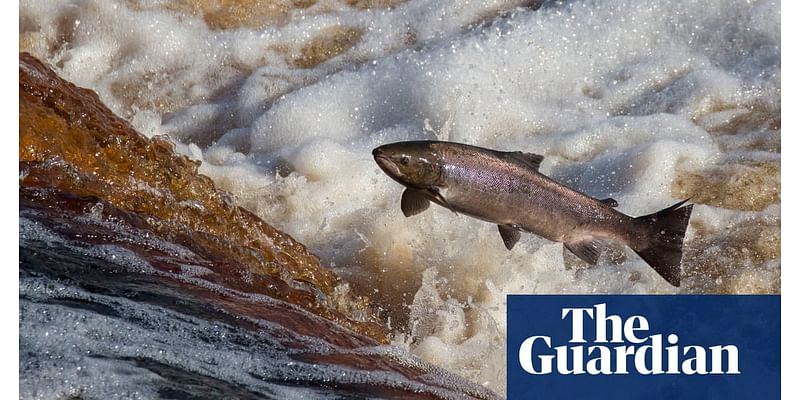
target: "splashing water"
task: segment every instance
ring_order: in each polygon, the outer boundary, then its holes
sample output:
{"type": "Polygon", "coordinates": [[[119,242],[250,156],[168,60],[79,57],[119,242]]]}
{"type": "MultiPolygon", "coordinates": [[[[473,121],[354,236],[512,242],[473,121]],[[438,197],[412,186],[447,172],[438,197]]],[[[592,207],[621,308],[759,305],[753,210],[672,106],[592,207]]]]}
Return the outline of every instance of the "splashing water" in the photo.
{"type": "Polygon", "coordinates": [[[615,198],[625,214],[643,216],[689,196],[696,204],[685,243],[683,292],[722,293],[779,293],[780,289],[780,3],[772,1],[520,1],[442,2],[425,0],[358,2],[213,1],[195,2],[127,1],[24,1],[20,3],[20,47],[53,65],[64,78],[97,91],[102,100],[146,135],[169,135],[179,151],[203,162],[198,170],[235,196],[235,202],[296,238],[335,270],[357,294],[369,297],[398,344],[423,358],[502,393],[504,385],[505,293],[667,293],[675,291],[630,250],[611,247],[597,267],[586,268],[555,244],[527,234],[512,252],[506,251],[495,227],[436,207],[406,220],[399,210],[400,187],[381,173],[370,157],[371,148],[389,142],[414,139],[445,139],[504,150],[520,150],[544,154],[543,173],[593,196],[615,198]],[[223,3],[232,3],[231,13],[220,12],[223,3]]]}

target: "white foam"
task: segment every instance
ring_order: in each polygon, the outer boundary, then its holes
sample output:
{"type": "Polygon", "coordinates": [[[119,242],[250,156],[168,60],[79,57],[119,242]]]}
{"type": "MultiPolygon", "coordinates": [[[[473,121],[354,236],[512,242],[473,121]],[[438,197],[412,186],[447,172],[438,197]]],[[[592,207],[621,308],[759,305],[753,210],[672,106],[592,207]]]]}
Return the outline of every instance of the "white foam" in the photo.
{"type": "MultiPolygon", "coordinates": [[[[20,4],[21,20],[43,32],[33,47],[68,79],[97,90],[104,101],[148,134],[167,133],[182,144],[177,149],[205,162],[200,170],[266,220],[301,240],[360,288],[367,288],[390,314],[410,314],[409,326],[398,326],[398,345],[502,392],[504,385],[504,295],[508,293],[658,293],[675,291],[630,251],[622,264],[566,270],[560,246],[527,234],[512,252],[505,250],[494,226],[435,208],[408,220],[399,211],[400,186],[381,173],[370,157],[372,147],[397,140],[442,138],[505,150],[522,150],[545,154],[542,172],[598,197],[615,197],[624,213],[638,215],[653,212],[676,201],[669,187],[680,171],[694,172],[732,159],[780,161],[780,154],[757,148],[759,143],[780,143],[769,130],[756,127],[736,135],[713,137],[707,132],[757,108],[780,114],[780,8],[774,1],[622,1],[550,2],[537,12],[491,1],[465,4],[412,0],[390,9],[354,10],[340,4],[291,13],[285,25],[210,31],[200,19],[167,12],[146,1],[140,12],[124,2],[94,1],[75,2],[27,1],[20,4]],[[290,61],[307,41],[332,27],[354,27],[365,32],[355,47],[311,69],[292,69],[290,61]],[[510,11],[479,26],[476,21],[499,10],[510,11]],[[65,45],[59,45],[60,34],[74,31],[65,45]],[[132,91],[118,90],[133,82],[132,91]]],[[[715,233],[748,219],[780,218],[779,204],[761,212],[742,212],[697,206],[695,218],[715,233]]]]}

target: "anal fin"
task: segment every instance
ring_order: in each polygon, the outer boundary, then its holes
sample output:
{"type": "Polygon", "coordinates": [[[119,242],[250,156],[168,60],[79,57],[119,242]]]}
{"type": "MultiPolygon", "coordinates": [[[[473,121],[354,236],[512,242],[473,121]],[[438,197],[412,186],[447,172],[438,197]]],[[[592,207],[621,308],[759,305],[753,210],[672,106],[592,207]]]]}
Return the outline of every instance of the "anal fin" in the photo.
{"type": "Polygon", "coordinates": [[[403,193],[401,199],[401,210],[406,217],[410,217],[418,214],[426,210],[429,206],[430,202],[425,193],[421,191],[410,189],[406,189],[403,193]]]}
{"type": "Polygon", "coordinates": [[[599,241],[593,240],[590,238],[587,239],[565,243],[564,244],[566,248],[582,260],[592,265],[596,265],[600,254],[600,245],[599,241]]]}
{"type": "Polygon", "coordinates": [[[519,230],[512,226],[504,225],[498,225],[499,231],[505,246],[509,250],[511,250],[519,240],[521,236],[521,234],[519,230]]]}

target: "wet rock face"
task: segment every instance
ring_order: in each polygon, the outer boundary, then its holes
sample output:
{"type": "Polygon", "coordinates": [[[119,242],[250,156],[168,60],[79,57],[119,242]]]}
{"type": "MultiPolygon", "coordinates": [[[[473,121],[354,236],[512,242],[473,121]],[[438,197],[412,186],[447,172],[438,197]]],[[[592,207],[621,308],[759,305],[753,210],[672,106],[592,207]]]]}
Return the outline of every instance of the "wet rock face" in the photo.
{"type": "Polygon", "coordinates": [[[20,100],[19,169],[20,261],[21,387],[29,396],[42,391],[67,397],[106,398],[109,390],[121,397],[144,390],[195,398],[214,393],[240,398],[274,396],[274,390],[298,388],[322,395],[401,399],[498,398],[489,390],[381,343],[388,342],[388,334],[364,300],[356,297],[301,244],[237,205],[208,178],[197,173],[198,163],[175,154],[166,139],[146,139],[100,103],[96,93],[67,83],[35,58],[23,52],[19,64],[20,100]],[[133,386],[106,371],[103,363],[158,378],[133,386]],[[75,370],[89,373],[66,379],[56,371],[75,370]],[[103,377],[92,381],[92,372],[103,377]],[[52,364],[53,353],[60,361],[52,364]],[[43,362],[53,369],[42,369],[43,362]]]}
{"type": "MultiPolygon", "coordinates": [[[[165,268],[175,268],[182,263],[202,265],[212,271],[211,278],[233,289],[262,294],[291,303],[381,342],[386,340],[386,332],[373,318],[365,303],[336,291],[337,277],[300,243],[236,205],[227,193],[217,189],[210,179],[197,173],[199,163],[175,154],[170,143],[160,138],[148,139],[138,133],[126,122],[109,111],[92,91],[79,88],[61,79],[52,71],[30,55],[21,53],[19,66],[20,108],[20,201],[30,207],[63,210],[63,214],[93,212],[110,223],[124,224],[149,233],[166,242],[178,244],[191,251],[191,260],[182,259],[185,255],[157,251],[134,241],[126,245],[135,252],[165,268]]],[[[99,242],[115,238],[83,236],[99,242]]]]}

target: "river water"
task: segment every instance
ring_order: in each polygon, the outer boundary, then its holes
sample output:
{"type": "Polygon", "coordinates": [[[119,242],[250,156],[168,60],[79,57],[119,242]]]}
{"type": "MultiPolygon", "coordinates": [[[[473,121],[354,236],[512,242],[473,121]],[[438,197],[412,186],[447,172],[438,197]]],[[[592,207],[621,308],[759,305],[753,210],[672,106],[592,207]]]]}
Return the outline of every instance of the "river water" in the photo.
{"type": "MultiPolygon", "coordinates": [[[[103,102],[147,137],[166,135],[180,153],[202,162],[199,169],[239,205],[305,244],[358,295],[367,297],[390,335],[393,351],[414,356],[502,395],[505,389],[505,295],[511,293],[780,293],[780,220],[781,98],[780,3],[776,1],[500,1],[451,2],[420,0],[334,1],[231,0],[170,1],[146,0],[20,1],[20,48],[49,63],[62,78],[97,92],[103,102]],[[412,139],[450,140],[503,150],[544,154],[541,172],[597,198],[615,198],[624,214],[645,215],[689,197],[696,204],[686,238],[682,287],[673,289],[628,248],[610,246],[596,267],[588,268],[557,244],[526,234],[512,252],[506,250],[494,226],[435,207],[407,220],[399,210],[401,187],[378,170],[369,152],[379,144],[412,139]]],[[[115,371],[99,393],[138,389],[144,398],[190,390],[200,368],[233,397],[247,397],[239,389],[298,399],[318,390],[268,383],[256,371],[282,363],[286,355],[272,348],[249,349],[261,333],[228,331],[238,339],[207,342],[203,337],[227,329],[188,300],[177,308],[161,304],[162,293],[130,298],[112,275],[147,292],[156,290],[124,268],[105,266],[105,276],[86,276],[71,265],[88,262],[20,211],[21,271],[21,347],[54,357],[31,356],[21,391],[34,398],[39,387],[87,386],[108,368],[115,371]],[[105,355],[76,371],[82,350],[105,355]],[[148,365],[111,361],[135,356],[148,351],[148,365]],[[57,261],[63,272],[37,266],[43,258],[57,261]],[[47,338],[25,341],[26,332],[48,333],[47,338]],[[152,383],[171,374],[182,384],[152,383]],[[161,339],[151,325],[175,333],[161,339]],[[187,365],[175,373],[164,365],[187,365]],[[200,365],[189,352],[211,362],[200,365]],[[59,277],[80,275],[67,284],[59,277]]]]}

